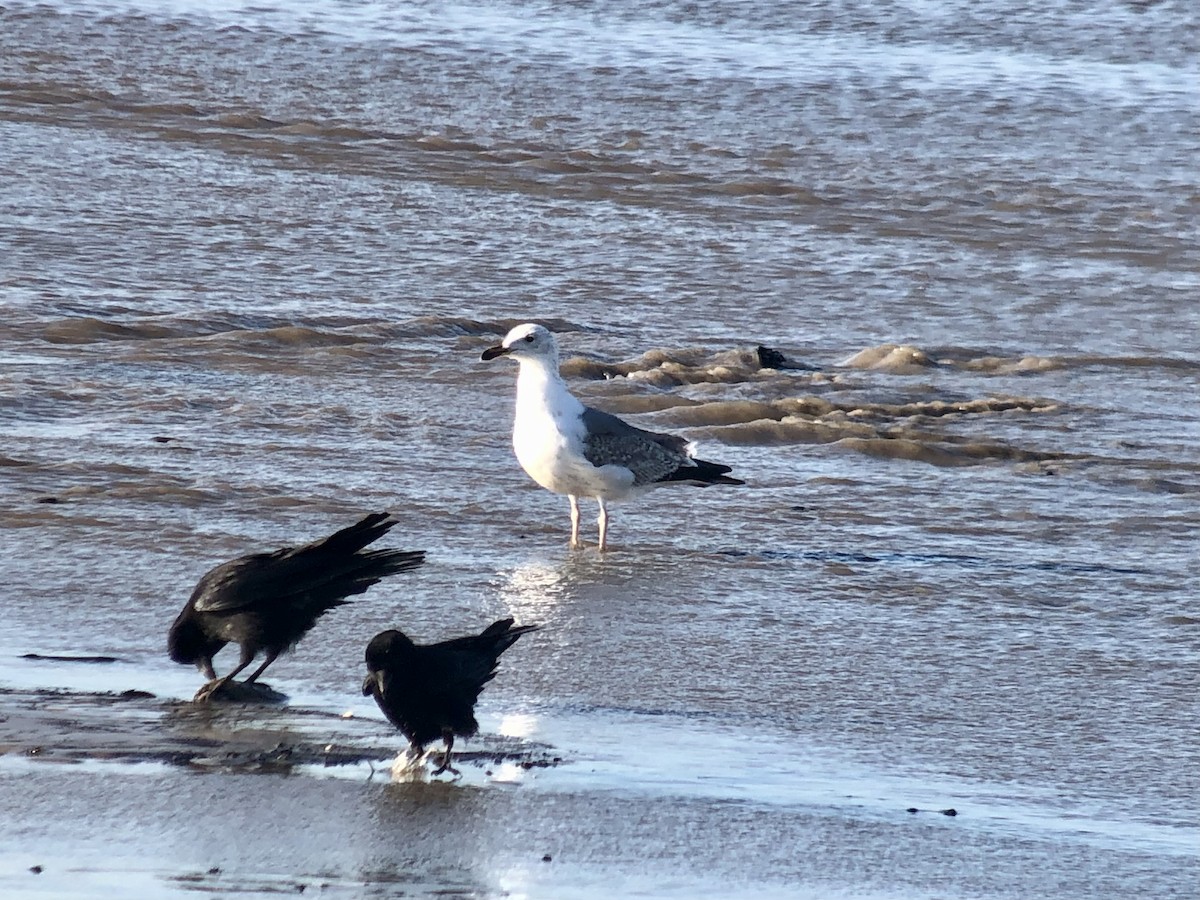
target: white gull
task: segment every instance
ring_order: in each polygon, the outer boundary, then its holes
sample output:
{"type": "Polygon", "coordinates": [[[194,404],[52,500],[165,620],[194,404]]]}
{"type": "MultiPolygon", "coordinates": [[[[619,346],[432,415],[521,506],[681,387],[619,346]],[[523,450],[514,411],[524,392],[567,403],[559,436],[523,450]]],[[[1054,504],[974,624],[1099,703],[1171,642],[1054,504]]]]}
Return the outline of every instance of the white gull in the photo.
{"type": "Polygon", "coordinates": [[[527,474],[543,488],[569,496],[572,523],[570,547],[580,548],[578,497],[593,497],[599,502],[599,550],[606,550],[608,521],[607,501],[623,499],[662,484],[741,485],[745,482],[727,476],[731,467],[694,458],[692,445],[682,437],[643,430],[630,425],[615,416],[587,406],[570,393],[560,374],[558,347],[554,335],[542,325],[527,323],[513,328],[498,345],[483,351],[483,361],[509,355],[519,362],[513,444],[519,462],[527,474]]]}

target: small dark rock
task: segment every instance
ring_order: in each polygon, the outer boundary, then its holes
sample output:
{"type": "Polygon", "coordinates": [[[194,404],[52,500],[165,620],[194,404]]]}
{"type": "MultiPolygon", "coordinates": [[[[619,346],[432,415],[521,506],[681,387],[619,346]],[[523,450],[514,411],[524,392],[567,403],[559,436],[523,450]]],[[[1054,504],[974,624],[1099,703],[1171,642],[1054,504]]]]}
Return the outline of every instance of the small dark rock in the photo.
{"type": "Polygon", "coordinates": [[[214,866],[208,869],[206,874],[211,875],[216,875],[221,873],[221,868],[217,866],[214,866]]]}
{"type": "Polygon", "coordinates": [[[58,504],[63,501],[59,498],[54,496],[44,496],[36,498],[34,502],[41,504],[58,504]]]}
{"type": "Polygon", "coordinates": [[[122,699],[134,700],[135,699],[152,699],[156,696],[153,693],[136,689],[130,689],[123,692],[119,695],[122,699]]]}
{"type": "Polygon", "coordinates": [[[958,815],[957,811],[953,808],[949,808],[941,811],[942,814],[946,816],[953,817],[958,815]]]}
{"type": "Polygon", "coordinates": [[[796,370],[812,371],[817,367],[807,364],[789,360],[781,351],[760,345],[756,349],[759,364],[761,368],[796,370]]]}
{"type": "Polygon", "coordinates": [[[760,345],[756,349],[756,351],[760,368],[780,368],[786,364],[786,358],[783,353],[777,350],[760,345]]]}
{"type": "Polygon", "coordinates": [[[29,871],[34,874],[40,874],[44,871],[43,866],[39,865],[34,865],[29,868],[29,871]]]}
{"type": "Polygon", "coordinates": [[[194,699],[195,702],[222,702],[272,704],[276,705],[286,703],[288,696],[277,691],[264,682],[247,683],[238,681],[224,682],[215,692],[205,694],[205,687],[201,688],[194,699]]]}
{"type": "Polygon", "coordinates": [[[913,814],[920,812],[919,808],[911,807],[907,808],[906,812],[913,814]]]}
{"type": "Polygon", "coordinates": [[[156,436],[151,439],[155,442],[160,443],[168,443],[177,439],[172,437],[166,436],[156,436]]]}
{"type": "Polygon", "coordinates": [[[544,862],[551,862],[552,858],[551,854],[545,854],[542,858],[543,863],[544,862]]]}

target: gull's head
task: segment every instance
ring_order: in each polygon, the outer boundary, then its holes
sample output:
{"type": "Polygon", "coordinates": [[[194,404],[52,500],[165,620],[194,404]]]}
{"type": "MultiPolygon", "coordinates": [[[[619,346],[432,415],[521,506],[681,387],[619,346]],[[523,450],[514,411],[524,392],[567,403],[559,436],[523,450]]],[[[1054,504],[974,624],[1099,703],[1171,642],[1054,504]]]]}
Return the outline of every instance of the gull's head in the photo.
{"type": "Polygon", "coordinates": [[[552,332],[539,324],[527,323],[515,327],[509,331],[500,344],[484,351],[481,358],[486,361],[503,356],[511,356],[521,362],[528,360],[550,361],[557,362],[558,352],[557,342],[552,332]]]}

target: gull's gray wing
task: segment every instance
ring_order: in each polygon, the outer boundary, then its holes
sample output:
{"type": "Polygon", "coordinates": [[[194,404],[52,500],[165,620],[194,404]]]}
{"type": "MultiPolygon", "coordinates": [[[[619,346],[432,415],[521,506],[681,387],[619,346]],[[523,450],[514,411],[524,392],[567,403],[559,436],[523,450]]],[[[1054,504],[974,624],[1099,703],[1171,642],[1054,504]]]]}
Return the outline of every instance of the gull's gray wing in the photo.
{"type": "Polygon", "coordinates": [[[615,416],[587,406],[582,416],[584,427],[584,457],[596,467],[612,464],[628,468],[634,475],[634,484],[639,486],[660,481],[681,468],[695,465],[686,451],[688,440],[677,436],[646,431],[632,426],[615,416]]]}

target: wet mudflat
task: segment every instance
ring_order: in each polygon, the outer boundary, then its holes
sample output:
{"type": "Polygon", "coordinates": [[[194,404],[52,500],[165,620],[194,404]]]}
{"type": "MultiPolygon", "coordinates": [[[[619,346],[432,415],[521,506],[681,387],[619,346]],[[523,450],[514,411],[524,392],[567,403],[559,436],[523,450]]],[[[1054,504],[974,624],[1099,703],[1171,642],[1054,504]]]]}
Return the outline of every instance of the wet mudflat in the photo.
{"type": "Polygon", "coordinates": [[[5,690],[0,695],[0,811],[13,826],[13,838],[0,856],[0,879],[12,896],[95,896],[117,885],[148,897],[321,891],[322,896],[633,896],[693,896],[720,888],[730,896],[942,896],[932,882],[949,877],[965,895],[1005,895],[1017,884],[1074,897],[1110,883],[1170,887],[1153,874],[1164,854],[1186,871],[1196,862],[1186,833],[1156,826],[1152,809],[1140,828],[1018,788],[865,764],[828,748],[808,747],[801,757],[768,734],[753,743],[705,724],[655,715],[566,717],[550,730],[559,746],[498,734],[490,727],[462,751],[462,779],[392,778],[387,767],[400,742],[378,718],[293,705],[211,703],[159,698],[142,691],[5,690]],[[1053,882],[1031,870],[1050,849],[1071,867],[1055,870],[1053,882]],[[588,747],[586,758],[573,758],[560,747],[588,747]]]}
{"type": "MultiPolygon", "coordinates": [[[[286,764],[175,767],[15,762],[4,759],[4,779],[20,779],[20,790],[6,790],[6,816],[15,816],[19,844],[0,854],[9,895],[94,895],[114,884],[136,889],[143,896],[182,896],[197,889],[218,895],[317,890],[336,896],[581,896],[613,891],[622,896],[688,896],[720,883],[730,896],[863,896],[862,887],[847,892],[846,883],[871,884],[869,896],[941,896],[915,884],[945,876],[981,895],[1005,889],[1046,851],[1037,827],[991,829],[976,807],[957,816],[869,808],[858,797],[814,806],[803,815],[769,805],[699,802],[686,796],[649,798],[619,789],[603,796],[549,783],[561,769],[535,770],[519,782],[407,783],[328,775],[328,770],[289,770],[286,764]],[[730,853],[731,836],[752,850],[730,853]],[[804,886],[786,880],[798,870],[808,880],[804,886]],[[687,863],[704,853],[702,872],[687,863]]],[[[1054,841],[1080,877],[1058,877],[1047,889],[1070,895],[1109,878],[1119,884],[1150,863],[1145,855],[1072,841],[1054,841]]]]}
{"type": "MultiPolygon", "coordinates": [[[[83,693],[60,690],[0,690],[0,753],[56,763],[108,762],[132,764],[153,763],[235,771],[266,770],[284,771],[303,766],[380,766],[386,778],[392,758],[405,745],[388,723],[309,709],[257,703],[220,702],[206,703],[162,699],[135,689],[120,693],[83,693]]],[[[465,751],[455,757],[470,765],[514,765],[527,769],[555,763],[541,749],[519,746],[519,741],[494,739],[490,748],[465,751]]]]}

